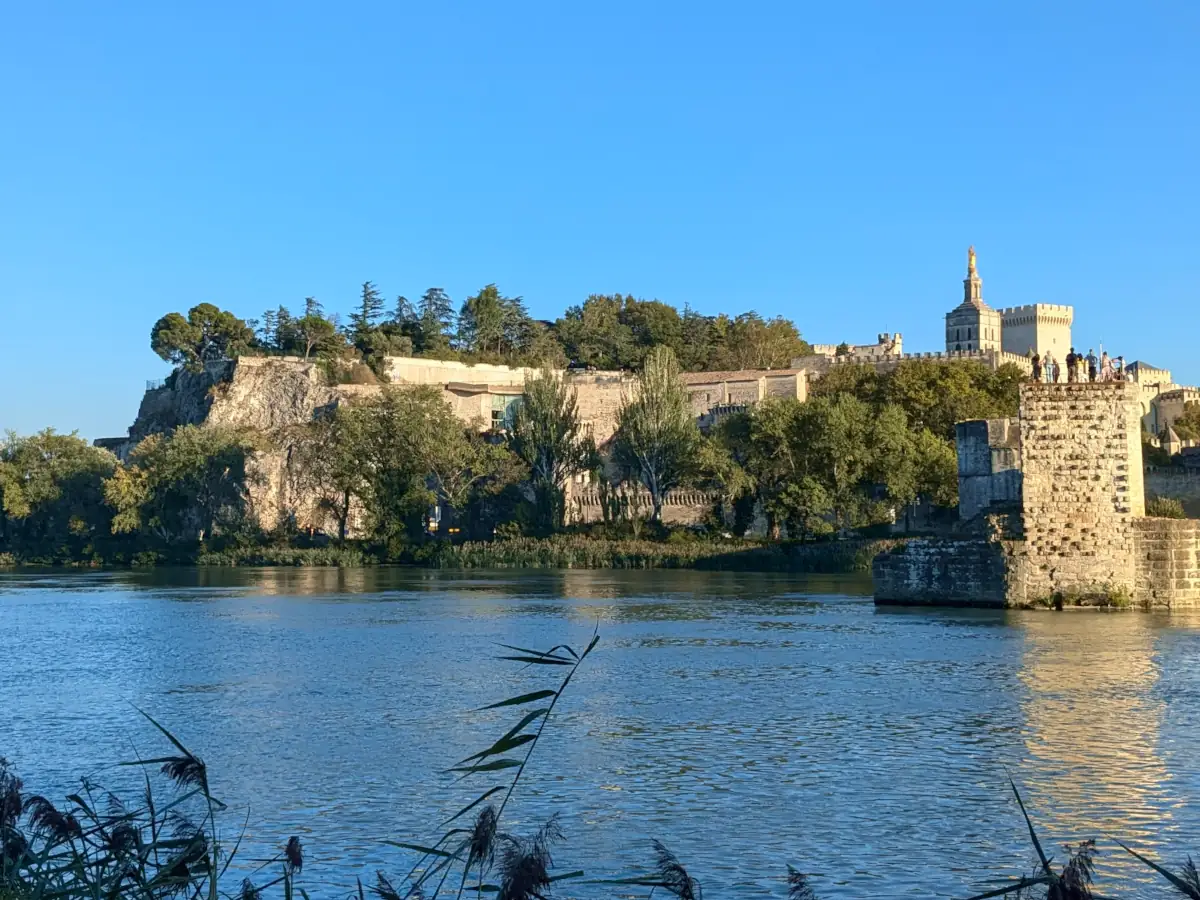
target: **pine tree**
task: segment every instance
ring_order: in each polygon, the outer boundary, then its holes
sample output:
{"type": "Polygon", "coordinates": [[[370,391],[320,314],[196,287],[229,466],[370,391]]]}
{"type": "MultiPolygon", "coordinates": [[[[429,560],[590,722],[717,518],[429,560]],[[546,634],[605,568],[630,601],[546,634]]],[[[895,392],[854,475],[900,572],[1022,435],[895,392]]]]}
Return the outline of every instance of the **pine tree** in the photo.
{"type": "Polygon", "coordinates": [[[362,340],[368,335],[382,315],[384,307],[384,301],[381,293],[372,282],[367,281],[362,284],[358,309],[350,315],[350,329],[353,336],[356,341],[362,340]]]}
{"type": "Polygon", "coordinates": [[[419,304],[419,324],[422,352],[431,353],[443,352],[449,349],[455,318],[452,300],[443,289],[434,287],[427,290],[423,295],[419,304]]]}
{"type": "Polygon", "coordinates": [[[278,313],[274,310],[265,310],[256,328],[256,334],[261,344],[268,349],[275,350],[279,349],[276,342],[278,333],[278,313]]]}
{"type": "Polygon", "coordinates": [[[397,299],[391,322],[397,325],[406,325],[414,323],[417,318],[416,311],[412,303],[404,296],[400,294],[397,299]]]}

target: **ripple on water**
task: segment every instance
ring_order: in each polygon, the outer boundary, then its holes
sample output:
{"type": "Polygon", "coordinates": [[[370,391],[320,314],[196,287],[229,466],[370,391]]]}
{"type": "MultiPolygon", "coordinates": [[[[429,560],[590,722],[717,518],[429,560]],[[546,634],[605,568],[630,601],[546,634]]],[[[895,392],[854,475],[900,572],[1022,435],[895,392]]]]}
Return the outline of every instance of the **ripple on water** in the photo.
{"type": "MultiPolygon", "coordinates": [[[[305,881],[322,895],[350,889],[355,874],[406,871],[402,855],[382,839],[420,840],[477,793],[443,772],[447,765],[488,744],[514,720],[505,710],[479,711],[488,702],[529,689],[547,675],[492,660],[496,644],[537,646],[586,641],[598,620],[603,641],[561,705],[506,816],[513,831],[530,830],[552,811],[561,811],[569,839],[556,862],[602,878],[645,871],[651,838],[662,838],[704,882],[710,896],[782,896],[787,863],[814,873],[821,897],[965,896],[994,876],[1029,870],[1033,858],[1005,778],[1013,773],[1048,845],[1119,835],[1170,861],[1200,849],[1200,618],[1068,615],[936,610],[875,610],[855,579],[679,572],[472,573],[471,577],[390,570],[178,570],[144,573],[0,575],[0,703],[8,715],[0,753],[12,759],[32,789],[65,794],[89,771],[136,788],[129,771],[100,768],[161,742],[134,707],[148,709],[208,761],[221,797],[249,814],[248,857],[259,856],[290,833],[306,844],[305,881]]],[[[1104,890],[1149,891],[1147,872],[1107,845],[1097,869],[1104,890]]]]}

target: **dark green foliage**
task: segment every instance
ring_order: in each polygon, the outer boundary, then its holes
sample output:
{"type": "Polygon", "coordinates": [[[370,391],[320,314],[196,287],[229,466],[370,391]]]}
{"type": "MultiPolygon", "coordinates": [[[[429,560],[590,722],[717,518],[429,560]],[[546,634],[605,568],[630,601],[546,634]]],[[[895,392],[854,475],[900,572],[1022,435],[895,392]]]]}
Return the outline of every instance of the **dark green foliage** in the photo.
{"type": "Polygon", "coordinates": [[[625,400],[618,414],[617,432],[614,438],[614,460],[628,478],[641,484],[651,496],[653,522],[662,522],[662,507],[668,492],[684,484],[697,473],[697,460],[702,441],[686,390],[680,380],[677,361],[671,348],[659,345],[648,354],[634,394],[625,400]]]}
{"type": "Polygon", "coordinates": [[[248,459],[262,440],[249,432],[212,426],[188,426],[180,427],[171,436],[152,435],[136,445],[126,465],[117,468],[103,485],[104,500],[113,513],[111,530],[115,533],[134,533],[159,544],[195,544],[222,532],[230,535],[245,527],[249,479],[248,459]]]}
{"type": "Polygon", "coordinates": [[[1143,460],[1144,465],[1165,466],[1173,465],[1173,458],[1161,445],[1151,444],[1152,435],[1143,428],[1141,435],[1143,460]]]}
{"type": "Polygon", "coordinates": [[[785,525],[791,537],[812,537],[838,530],[890,521],[891,512],[924,495],[949,506],[957,500],[957,464],[953,447],[925,430],[911,428],[902,409],[890,403],[876,409],[850,392],[823,393],[805,403],[783,400],[769,401],[723,421],[714,437],[746,473],[745,483],[760,503],[773,535],[785,525]]]}
{"type": "Polygon", "coordinates": [[[1172,426],[1179,437],[1183,440],[1193,440],[1200,439],[1200,402],[1189,402],[1185,404],[1183,412],[1180,417],[1175,420],[1172,426]]]}
{"type": "Polygon", "coordinates": [[[111,510],[104,505],[104,481],[112,475],[118,464],[112,453],[90,446],[75,434],[63,435],[48,429],[33,436],[22,438],[10,432],[0,443],[0,553],[49,561],[84,560],[98,558],[111,546],[111,510]]]}
{"type": "Polygon", "coordinates": [[[454,335],[455,315],[451,299],[443,288],[430,288],[423,294],[419,305],[418,316],[419,337],[417,343],[417,350],[422,354],[441,358],[449,353],[454,335]]]}
{"type": "Polygon", "coordinates": [[[177,366],[198,372],[209,362],[232,358],[252,350],[255,344],[255,335],[246,322],[212,304],[204,303],[191,308],[186,318],[178,313],[170,313],[164,316],[153,326],[151,334],[151,348],[161,358],[177,366]]]}
{"type": "Polygon", "coordinates": [[[528,468],[542,530],[548,532],[562,528],[565,510],[564,492],[567,480],[594,467],[596,452],[593,442],[582,433],[578,414],[576,393],[560,375],[547,369],[527,379],[521,400],[517,406],[509,436],[509,446],[528,468]]]}
{"type": "Polygon", "coordinates": [[[1186,519],[1187,515],[1182,504],[1178,499],[1165,497],[1154,496],[1147,499],[1146,506],[1146,515],[1152,517],[1175,519],[1186,519]]]}
{"type": "Polygon", "coordinates": [[[1030,817],[1014,782],[1010,778],[1009,783],[1023,818],[1032,844],[1037,855],[1039,866],[1033,873],[1012,880],[1011,884],[976,895],[969,900],[978,900],[1011,895],[1015,898],[1044,898],[1048,900],[1093,900],[1096,896],[1092,890],[1095,857],[1098,853],[1095,840],[1087,840],[1074,845],[1064,845],[1068,860],[1059,872],[1055,871],[1042,846],[1030,817]]]}
{"type": "Polygon", "coordinates": [[[756,368],[788,368],[794,358],[812,352],[792,323],[780,318],[766,320],[751,311],[730,319],[728,315],[703,316],[686,306],[682,315],[673,307],[660,302],[636,299],[631,295],[590,295],[583,304],[569,308],[555,324],[555,332],[569,359],[581,365],[610,370],[641,368],[651,347],[668,346],[687,371],[756,368]]]}
{"type": "Polygon", "coordinates": [[[899,544],[894,540],[852,540],[811,543],[781,542],[766,543],[742,540],[657,540],[626,538],[611,538],[577,534],[564,534],[545,539],[519,537],[487,542],[468,542],[460,545],[438,544],[435,551],[414,556],[412,561],[443,568],[512,569],[596,568],[609,569],[690,569],[736,571],[836,573],[869,571],[874,556],[899,544]]]}
{"type": "Polygon", "coordinates": [[[376,324],[382,316],[385,303],[382,295],[373,282],[367,281],[362,284],[357,307],[351,314],[349,318],[349,334],[356,345],[370,334],[376,324]]]}
{"type": "Polygon", "coordinates": [[[1020,369],[1011,365],[1004,365],[994,372],[981,363],[966,361],[950,364],[933,360],[905,360],[889,371],[881,371],[873,366],[851,364],[835,366],[812,385],[811,396],[816,397],[848,393],[878,410],[890,404],[902,409],[913,429],[927,429],[938,437],[953,443],[956,423],[964,420],[993,418],[1017,415],[1018,389],[1024,377],[1020,369]]]}
{"type": "Polygon", "coordinates": [[[152,333],[152,349],[169,362],[198,371],[207,362],[250,353],[321,358],[336,382],[353,361],[362,361],[385,381],[385,357],[405,355],[516,365],[565,367],[568,363],[612,370],[640,369],[651,349],[659,345],[671,348],[684,371],[760,368],[783,369],[812,350],[792,322],[780,317],[765,319],[753,311],[735,315],[704,316],[685,305],[683,312],[659,300],[642,300],[629,295],[592,295],[551,324],[531,319],[522,298],[505,296],[491,283],[464,301],[456,315],[450,296],[441,288],[429,288],[415,305],[401,294],[387,316],[382,292],[371,282],[364,282],[344,329],[336,315],[327,317],[316,298],[306,297],[303,314],[293,314],[285,305],[270,309],[248,324],[208,303],[195,307],[186,318],[174,312],[159,320],[152,333]]]}

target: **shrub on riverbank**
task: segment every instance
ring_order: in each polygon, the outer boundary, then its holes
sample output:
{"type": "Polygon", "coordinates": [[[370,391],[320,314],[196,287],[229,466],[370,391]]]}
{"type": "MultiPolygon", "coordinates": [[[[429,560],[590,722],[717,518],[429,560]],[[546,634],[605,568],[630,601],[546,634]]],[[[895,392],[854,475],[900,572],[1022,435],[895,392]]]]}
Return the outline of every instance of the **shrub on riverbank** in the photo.
{"type": "Polygon", "coordinates": [[[617,569],[691,569],[727,571],[842,573],[869,571],[874,556],[896,545],[896,540],[852,540],[816,543],[767,543],[739,540],[709,541],[686,541],[612,540],[569,535],[560,535],[542,539],[518,538],[502,541],[434,544],[413,553],[414,563],[442,568],[519,569],[584,568],[617,569]]]}
{"type": "Polygon", "coordinates": [[[320,566],[350,568],[391,564],[444,569],[693,569],[713,571],[780,572],[837,574],[869,571],[874,556],[899,544],[897,540],[864,538],[811,543],[689,538],[676,531],[664,540],[595,537],[578,534],[562,534],[544,538],[520,538],[456,544],[441,539],[423,544],[399,544],[390,549],[366,542],[310,547],[256,544],[199,550],[193,553],[146,551],[103,559],[68,561],[0,555],[0,565],[48,565],[153,567],[160,565],[238,566],[320,566]]]}

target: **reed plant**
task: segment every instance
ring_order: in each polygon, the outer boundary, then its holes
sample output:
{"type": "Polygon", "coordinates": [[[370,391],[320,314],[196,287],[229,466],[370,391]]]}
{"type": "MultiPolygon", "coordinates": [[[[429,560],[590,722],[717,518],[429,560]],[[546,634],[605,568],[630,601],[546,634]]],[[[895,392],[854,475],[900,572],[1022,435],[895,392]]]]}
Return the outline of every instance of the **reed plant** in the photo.
{"type": "MultiPolygon", "coordinates": [[[[228,808],[211,790],[207,765],[161,724],[143,713],[171,747],[168,755],[117,764],[140,770],[143,790],[131,805],[89,779],[61,805],[25,792],[23,783],[0,758],[0,900],[216,900],[236,896],[243,900],[312,898],[298,880],[304,869],[304,850],[298,837],[291,837],[266,859],[246,860],[241,852],[245,821],[233,840],[226,839],[228,808]],[[164,801],[154,792],[152,776],[169,781],[173,794],[164,801]],[[247,866],[256,863],[234,891],[229,885],[247,866]]],[[[619,896],[631,896],[630,888],[662,893],[683,900],[703,900],[703,882],[661,840],[650,841],[651,856],[646,871],[618,878],[585,880],[584,870],[554,872],[553,851],[565,838],[557,813],[528,835],[508,831],[506,814],[549,722],[574,679],[600,641],[596,632],[582,650],[564,644],[542,651],[503,644],[500,659],[557,676],[550,686],[517,694],[480,708],[513,714],[512,724],[496,739],[450,766],[448,772],[479,784],[480,792],[438,827],[438,834],[428,842],[383,841],[409,855],[412,866],[398,879],[377,870],[373,879],[357,879],[351,898],[391,900],[489,895],[500,900],[547,900],[565,883],[620,888],[619,896]]],[[[1014,780],[1008,780],[1038,860],[1036,869],[969,898],[1011,897],[1026,900],[1103,900],[1093,886],[1098,845],[1094,839],[1066,846],[1065,862],[1057,868],[1045,851],[1014,780]]],[[[1200,873],[1190,858],[1175,872],[1117,840],[1118,845],[1161,876],[1178,896],[1200,900],[1200,873]]],[[[789,865],[780,875],[781,893],[790,900],[819,900],[812,877],[789,865]]],[[[347,897],[344,887],[333,896],[347,897]]]]}

